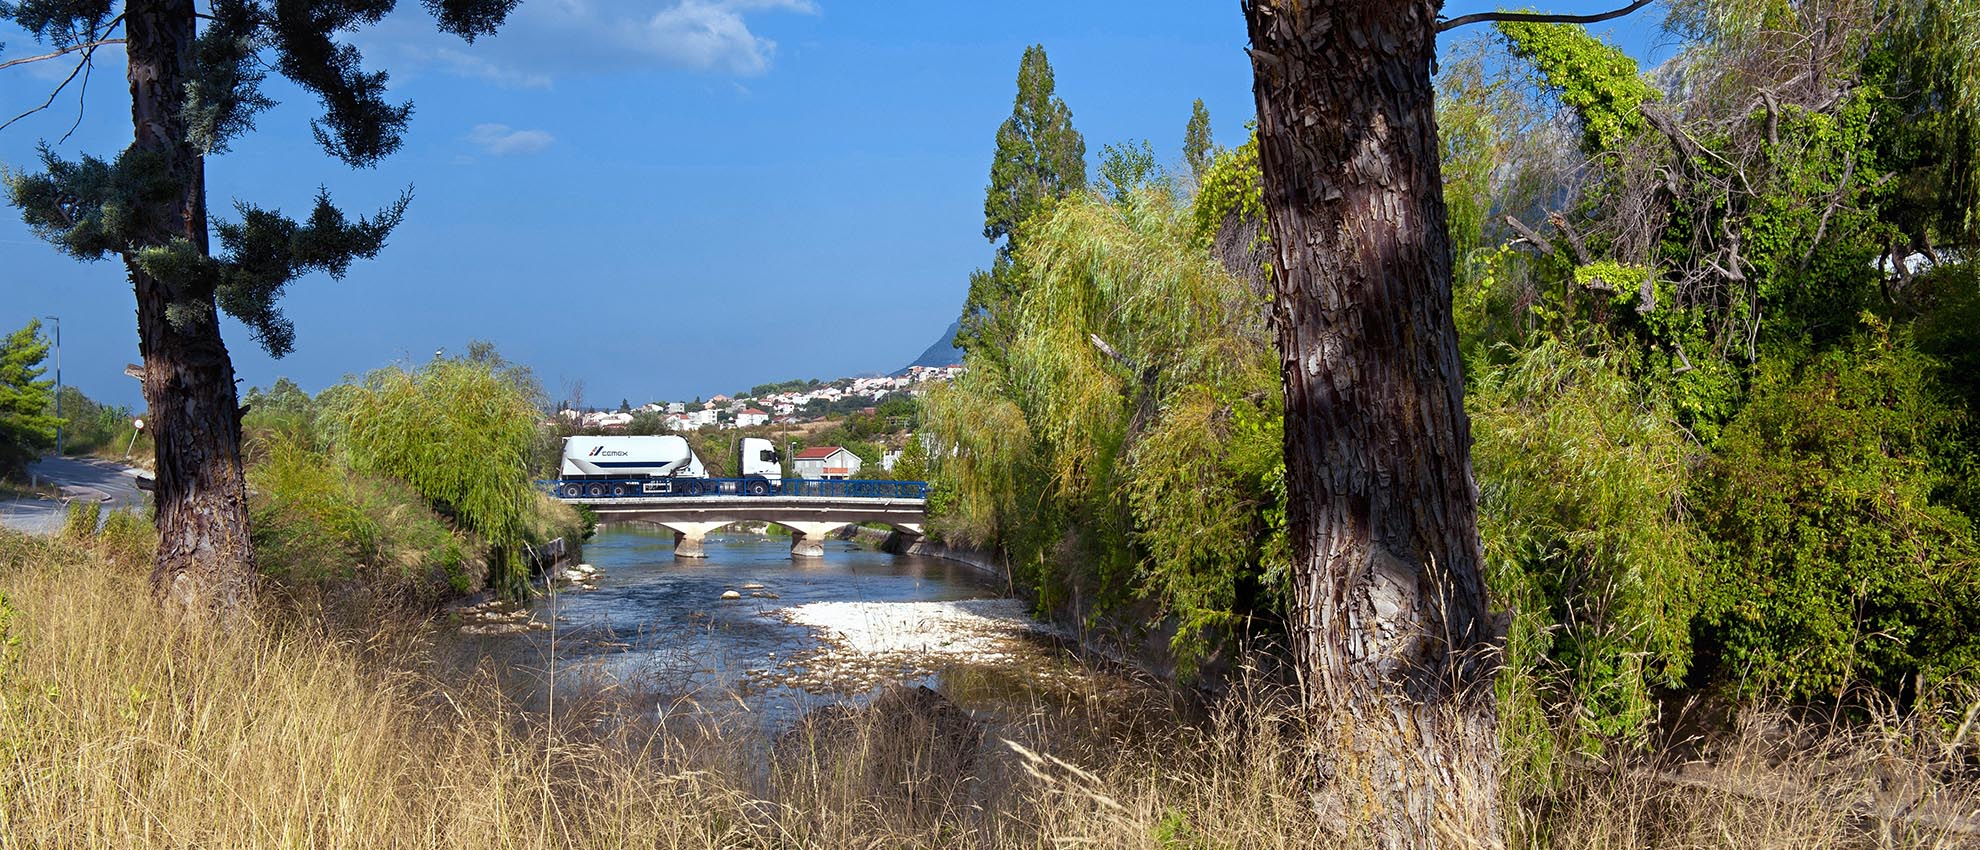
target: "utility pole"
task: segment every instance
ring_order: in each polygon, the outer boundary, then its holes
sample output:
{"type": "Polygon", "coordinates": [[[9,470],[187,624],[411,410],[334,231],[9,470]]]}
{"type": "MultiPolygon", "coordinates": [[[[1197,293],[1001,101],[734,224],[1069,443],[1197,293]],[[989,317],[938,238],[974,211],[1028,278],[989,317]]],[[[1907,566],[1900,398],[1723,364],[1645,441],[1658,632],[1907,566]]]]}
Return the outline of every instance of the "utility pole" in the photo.
{"type": "Polygon", "coordinates": [[[55,353],[55,416],[58,421],[56,432],[55,453],[58,458],[63,455],[64,439],[64,430],[62,421],[61,339],[59,317],[51,315],[45,317],[54,324],[53,341],[55,353]]]}

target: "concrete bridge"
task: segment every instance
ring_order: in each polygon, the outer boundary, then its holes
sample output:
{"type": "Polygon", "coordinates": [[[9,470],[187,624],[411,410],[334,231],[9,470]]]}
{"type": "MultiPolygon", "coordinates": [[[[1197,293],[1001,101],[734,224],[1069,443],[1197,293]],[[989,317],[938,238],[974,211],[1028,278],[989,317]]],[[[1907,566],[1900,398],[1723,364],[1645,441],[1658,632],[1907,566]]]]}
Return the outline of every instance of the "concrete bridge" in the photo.
{"type": "Polygon", "coordinates": [[[791,552],[794,557],[822,557],[822,540],[833,531],[855,524],[885,523],[904,535],[919,538],[924,530],[926,499],[898,496],[780,495],[761,496],[739,495],[689,496],[559,496],[564,502],[587,506],[605,521],[643,521],[666,527],[675,533],[676,557],[706,558],[703,543],[706,533],[735,522],[762,522],[780,525],[793,533],[791,552]]]}

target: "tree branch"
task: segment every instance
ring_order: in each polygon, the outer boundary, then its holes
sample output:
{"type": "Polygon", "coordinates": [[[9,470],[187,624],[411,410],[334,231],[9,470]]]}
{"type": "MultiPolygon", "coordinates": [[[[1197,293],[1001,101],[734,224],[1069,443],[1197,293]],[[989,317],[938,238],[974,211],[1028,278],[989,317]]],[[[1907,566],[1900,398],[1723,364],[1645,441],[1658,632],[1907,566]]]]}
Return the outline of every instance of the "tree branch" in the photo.
{"type": "Polygon", "coordinates": [[[78,63],[68,76],[52,91],[43,103],[9,119],[5,122],[0,124],[0,130],[4,130],[11,125],[28,116],[48,108],[59,94],[89,65],[89,56],[85,54],[84,60],[78,63]]]}
{"type": "Polygon", "coordinates": [[[1592,15],[1572,15],[1525,12],[1490,12],[1470,14],[1439,22],[1436,29],[1439,33],[1467,25],[1490,22],[1561,23],[1583,24],[1598,23],[1627,15],[1650,4],[1653,0],[1635,0],[1625,7],[1592,15]]]}
{"type": "Polygon", "coordinates": [[[1563,213],[1557,211],[1548,214],[1548,220],[1567,240],[1575,263],[1579,266],[1589,265],[1593,261],[1580,234],[1568,221],[1563,213]]]}
{"type": "Polygon", "coordinates": [[[90,50],[105,45],[126,43],[124,38],[95,40],[45,54],[0,62],[0,71],[15,66],[54,59],[77,51],[90,50]]]}
{"type": "Polygon", "coordinates": [[[1543,256],[1555,253],[1555,247],[1550,241],[1512,215],[1506,215],[1504,221],[1543,256]]]}

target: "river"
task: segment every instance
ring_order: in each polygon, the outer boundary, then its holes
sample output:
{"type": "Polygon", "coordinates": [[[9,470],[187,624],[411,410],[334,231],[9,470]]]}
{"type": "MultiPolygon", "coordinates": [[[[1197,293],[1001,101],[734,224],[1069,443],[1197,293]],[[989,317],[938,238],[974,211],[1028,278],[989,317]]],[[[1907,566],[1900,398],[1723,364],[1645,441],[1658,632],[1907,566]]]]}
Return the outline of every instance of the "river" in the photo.
{"type": "Polygon", "coordinates": [[[705,559],[675,559],[671,532],[641,523],[604,525],[584,548],[584,560],[600,572],[596,580],[561,585],[508,617],[533,619],[541,631],[463,636],[464,649],[493,661],[508,690],[530,706],[544,703],[553,680],[561,694],[579,686],[627,687],[651,696],[641,702],[663,712],[685,705],[741,705],[771,732],[818,705],[857,699],[890,682],[928,685],[979,717],[1007,715],[1142,689],[1129,675],[1082,661],[1064,635],[1025,616],[1025,607],[968,565],[940,559],[882,553],[847,541],[827,540],[822,559],[792,559],[787,537],[741,534],[709,534],[705,559]]]}

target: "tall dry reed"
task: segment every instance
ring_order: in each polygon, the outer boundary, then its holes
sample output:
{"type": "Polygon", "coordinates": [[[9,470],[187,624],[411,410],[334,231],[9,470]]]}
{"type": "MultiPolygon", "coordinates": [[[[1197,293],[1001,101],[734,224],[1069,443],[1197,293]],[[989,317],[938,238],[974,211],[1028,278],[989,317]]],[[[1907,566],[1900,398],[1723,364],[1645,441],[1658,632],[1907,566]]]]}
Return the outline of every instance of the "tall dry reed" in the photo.
{"type": "MultiPolygon", "coordinates": [[[[358,634],[315,626],[292,611],[229,628],[167,617],[147,602],[143,559],[118,548],[0,536],[0,590],[6,601],[0,683],[0,848],[137,847],[266,848],[799,848],[920,847],[1281,848],[1354,845],[1316,820],[1306,792],[1310,748],[1281,693],[1245,688],[1197,723],[1134,727],[1100,709],[1109,698],[1096,690],[1018,721],[978,727],[941,708],[921,714],[847,710],[820,716],[776,740],[715,710],[672,710],[664,723],[610,686],[559,699],[555,719],[516,710],[487,679],[435,668],[415,629],[385,628],[358,634]]],[[[1519,847],[1957,847],[1976,798],[1957,747],[1892,726],[1843,738],[1809,728],[1733,741],[1712,771],[1685,774],[1618,764],[1572,770],[1510,817],[1519,847]]]]}

